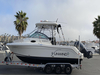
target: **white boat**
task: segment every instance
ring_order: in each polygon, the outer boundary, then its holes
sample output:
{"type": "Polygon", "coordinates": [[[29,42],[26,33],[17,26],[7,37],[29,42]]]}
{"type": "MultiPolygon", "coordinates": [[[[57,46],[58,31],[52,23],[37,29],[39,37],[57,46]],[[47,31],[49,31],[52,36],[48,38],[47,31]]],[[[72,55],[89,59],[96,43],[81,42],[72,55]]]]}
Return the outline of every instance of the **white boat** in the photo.
{"type": "Polygon", "coordinates": [[[97,51],[99,48],[96,43],[88,42],[86,42],[85,45],[88,51],[92,51],[93,55],[99,55],[99,51],[97,51]]]}
{"type": "MultiPolygon", "coordinates": [[[[54,35],[57,29],[58,32],[59,27],[60,27],[62,26],[54,22],[44,21],[43,21],[39,23],[36,23],[36,28],[37,28],[36,30],[38,31],[35,32],[27,38],[16,40],[12,42],[14,43],[9,43],[7,44],[12,52],[21,60],[24,62],[31,63],[39,64],[52,63],[67,63],[76,64],[74,63],[78,64],[78,59],[80,59],[80,64],[83,58],[83,55],[76,47],[72,46],[66,46],[56,45],[56,41],[54,37],[55,37],[54,35]],[[45,31],[49,31],[50,31],[51,35],[51,38],[46,35],[43,33],[45,29],[45,31]]],[[[45,33],[49,34],[47,32],[45,33]]]]}

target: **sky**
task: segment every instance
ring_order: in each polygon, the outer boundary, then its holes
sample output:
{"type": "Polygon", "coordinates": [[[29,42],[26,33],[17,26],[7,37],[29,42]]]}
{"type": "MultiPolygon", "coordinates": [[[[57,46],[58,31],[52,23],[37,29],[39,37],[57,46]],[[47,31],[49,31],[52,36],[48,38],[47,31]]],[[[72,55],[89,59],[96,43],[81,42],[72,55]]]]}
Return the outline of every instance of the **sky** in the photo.
{"type": "Polygon", "coordinates": [[[93,31],[93,26],[92,22],[95,21],[95,17],[96,19],[99,14],[100,16],[100,0],[0,0],[0,35],[7,33],[8,34],[14,35],[18,35],[18,33],[15,29],[15,27],[14,23],[13,23],[16,19],[14,15],[16,15],[16,12],[21,11],[21,10],[26,13],[27,13],[26,17],[29,17],[28,22],[27,20],[28,24],[27,30],[22,34],[24,35],[29,33],[34,30],[35,26],[35,24],[41,21],[42,20],[56,21],[57,19],[58,17],[58,21],[57,22],[61,24],[62,26],[63,32],[66,40],[74,40],[78,39],[79,35],[81,40],[88,41],[97,40],[96,36],[94,36],[93,31]]]}

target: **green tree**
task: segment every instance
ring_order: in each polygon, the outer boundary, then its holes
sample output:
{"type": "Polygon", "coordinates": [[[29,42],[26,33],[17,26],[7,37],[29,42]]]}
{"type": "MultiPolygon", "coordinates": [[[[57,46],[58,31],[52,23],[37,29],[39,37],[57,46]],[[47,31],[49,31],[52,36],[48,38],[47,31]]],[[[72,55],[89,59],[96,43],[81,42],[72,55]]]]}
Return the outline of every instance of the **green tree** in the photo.
{"type": "Polygon", "coordinates": [[[95,18],[95,21],[93,23],[93,28],[94,26],[93,33],[99,40],[99,55],[100,53],[100,16],[97,17],[99,18],[95,18]]]}
{"type": "Polygon", "coordinates": [[[26,32],[27,24],[28,26],[27,20],[30,18],[26,17],[26,13],[22,11],[19,11],[15,13],[17,14],[13,16],[17,17],[16,18],[16,21],[14,21],[15,27],[15,28],[18,32],[20,39],[22,34],[25,30],[26,32]]]}

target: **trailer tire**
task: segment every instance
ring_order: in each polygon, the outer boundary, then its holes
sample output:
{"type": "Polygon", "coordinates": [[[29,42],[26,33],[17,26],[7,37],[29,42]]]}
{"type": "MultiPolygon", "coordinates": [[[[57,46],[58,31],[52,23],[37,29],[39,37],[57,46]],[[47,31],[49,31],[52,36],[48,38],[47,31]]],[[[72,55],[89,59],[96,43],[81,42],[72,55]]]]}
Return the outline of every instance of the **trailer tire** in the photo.
{"type": "Polygon", "coordinates": [[[46,65],[44,71],[48,74],[52,73],[52,69],[51,65],[46,65]]]}
{"type": "Polygon", "coordinates": [[[93,57],[93,53],[90,51],[87,52],[87,57],[88,59],[93,57]]]}
{"type": "Polygon", "coordinates": [[[65,64],[65,73],[67,74],[71,74],[72,70],[72,69],[71,65],[67,64],[66,66],[65,64]]]}
{"type": "Polygon", "coordinates": [[[62,70],[61,71],[61,66],[60,65],[56,65],[55,69],[55,73],[58,74],[60,74],[62,70]]]}
{"type": "Polygon", "coordinates": [[[12,57],[5,57],[4,61],[7,62],[12,61],[11,58],[12,57]]]}

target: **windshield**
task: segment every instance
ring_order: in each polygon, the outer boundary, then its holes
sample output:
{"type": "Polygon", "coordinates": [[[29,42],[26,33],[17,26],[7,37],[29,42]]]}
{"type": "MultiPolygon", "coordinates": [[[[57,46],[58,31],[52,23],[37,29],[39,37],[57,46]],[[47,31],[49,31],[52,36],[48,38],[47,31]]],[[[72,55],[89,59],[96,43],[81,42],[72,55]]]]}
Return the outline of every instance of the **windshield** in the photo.
{"type": "Polygon", "coordinates": [[[38,32],[33,33],[30,37],[33,38],[39,38],[44,39],[48,39],[48,38],[45,34],[38,32]]]}

